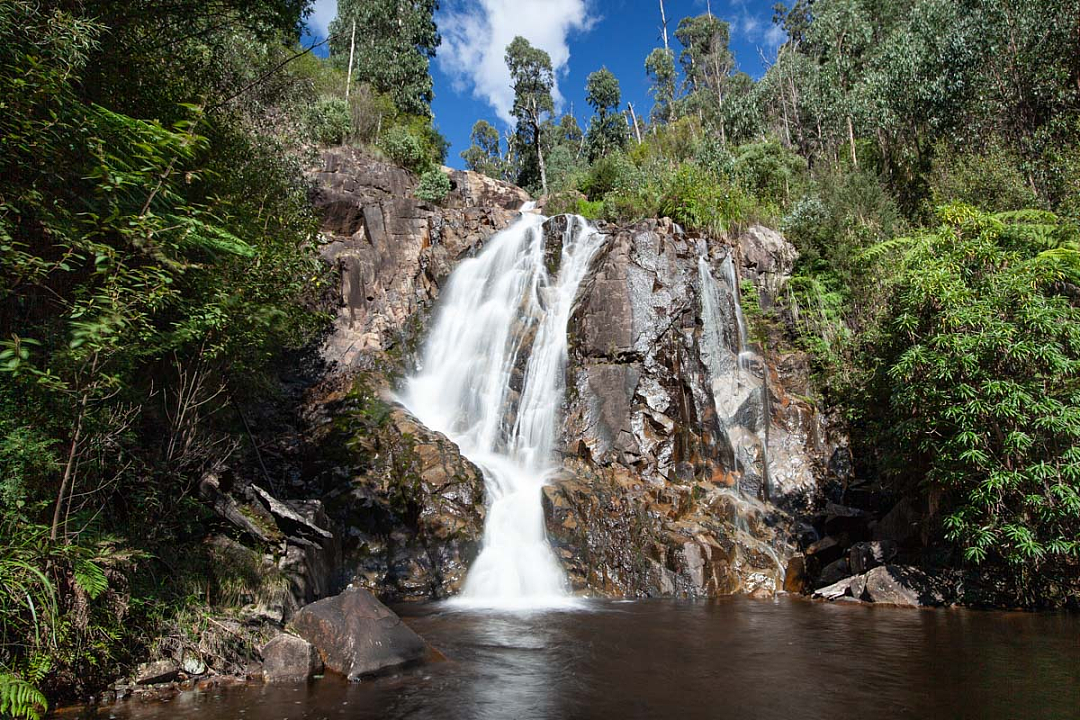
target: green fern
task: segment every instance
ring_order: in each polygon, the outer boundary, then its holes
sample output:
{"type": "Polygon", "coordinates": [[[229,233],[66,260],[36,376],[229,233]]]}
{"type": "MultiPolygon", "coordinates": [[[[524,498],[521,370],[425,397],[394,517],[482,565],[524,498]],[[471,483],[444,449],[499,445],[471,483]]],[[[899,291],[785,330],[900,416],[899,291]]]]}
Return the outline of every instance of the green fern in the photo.
{"type": "Polygon", "coordinates": [[[0,673],[0,716],[8,716],[18,719],[39,720],[48,709],[48,704],[44,695],[35,687],[29,683],[10,674],[0,673]]]}
{"type": "Polygon", "coordinates": [[[82,591],[92,600],[101,595],[108,587],[108,581],[103,569],[91,561],[79,559],[74,562],[73,573],[75,582],[82,591]]]}

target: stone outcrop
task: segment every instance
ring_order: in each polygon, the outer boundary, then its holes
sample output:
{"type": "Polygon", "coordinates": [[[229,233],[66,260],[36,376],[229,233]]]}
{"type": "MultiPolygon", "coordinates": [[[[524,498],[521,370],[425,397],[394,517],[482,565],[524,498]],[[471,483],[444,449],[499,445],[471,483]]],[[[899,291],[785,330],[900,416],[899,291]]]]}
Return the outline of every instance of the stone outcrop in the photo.
{"type": "MultiPolygon", "coordinates": [[[[623,228],[604,228],[610,235],[583,290],[569,328],[571,347],[567,373],[568,395],[563,429],[564,472],[545,491],[549,533],[577,589],[603,594],[704,596],[744,592],[774,592],[783,589],[785,570],[797,550],[791,515],[771,501],[783,498],[785,509],[805,509],[821,503],[816,474],[824,472],[831,452],[812,407],[789,393],[776,367],[806,362],[796,356],[761,357],[759,350],[740,372],[757,374],[759,390],[728,408],[707,357],[698,258],[705,256],[718,274],[724,258],[739,256],[741,249],[686,234],[666,219],[623,228]],[[755,436],[746,440],[732,431],[755,436]],[[719,417],[718,406],[731,417],[719,417]]],[[[790,273],[793,251],[783,238],[761,228],[748,234],[754,244],[744,252],[746,271],[774,278],[790,273]]]]}
{"type": "Polygon", "coordinates": [[[484,518],[484,486],[481,471],[461,455],[457,447],[446,437],[423,426],[389,398],[385,377],[368,371],[320,396],[309,418],[309,459],[306,471],[323,490],[323,499],[342,536],[342,580],[368,589],[385,599],[414,600],[442,598],[454,594],[461,586],[469,563],[478,553],[484,518]]]}
{"type": "MultiPolygon", "coordinates": [[[[766,309],[792,271],[796,252],[781,235],[758,225],[727,241],[691,236],[665,218],[625,227],[600,227],[607,237],[582,288],[569,328],[570,350],[562,440],[563,470],[544,494],[548,531],[576,589],[594,594],[709,596],[733,592],[778,592],[800,548],[818,539],[813,528],[804,533],[793,518],[821,507],[821,481],[839,445],[808,401],[807,356],[749,347],[724,367],[752,381],[737,399],[721,395],[705,338],[699,258],[704,257],[718,277],[725,262],[758,288],[766,309]]],[[[342,577],[394,600],[444,597],[456,592],[478,547],[483,523],[483,477],[446,438],[425,429],[387,399],[388,375],[403,371],[423,335],[428,312],[454,266],[513,220],[527,198],[521,190],[471,173],[451,173],[453,192],[439,207],[413,199],[414,176],[343,148],[325,152],[314,198],[323,215],[323,256],[341,271],[338,317],[322,351],[340,380],[324,383],[310,395],[307,474],[318,488],[332,522],[344,529],[342,577]]],[[[548,220],[545,260],[553,273],[558,267],[564,217],[548,220]]],[[[821,567],[800,558],[803,584],[821,567]]],[[[731,334],[732,315],[717,332],[731,334]]]]}
{"type": "Polygon", "coordinates": [[[530,198],[520,189],[470,171],[450,171],[451,194],[438,206],[414,198],[417,178],[406,170],[365,156],[354,149],[343,147],[324,151],[321,168],[313,174],[316,187],[312,200],[322,217],[322,256],[340,271],[340,297],[334,326],[325,343],[323,357],[345,369],[372,367],[373,361],[418,335],[425,314],[455,263],[517,217],[519,208],[530,198]]]}
{"type": "Polygon", "coordinates": [[[815,598],[833,601],[842,599],[863,601],[870,603],[908,607],[937,606],[945,604],[950,582],[944,578],[936,578],[915,567],[888,564],[876,566],[865,573],[844,577],[813,592],[815,598]]]}
{"type": "Polygon", "coordinates": [[[262,674],[265,682],[303,682],[322,672],[324,667],[323,662],[316,648],[305,639],[291,634],[283,633],[266,644],[260,651],[263,659],[262,674]]]}
{"type": "Polygon", "coordinates": [[[321,600],[306,606],[293,618],[291,625],[297,634],[316,648],[326,668],[354,680],[382,670],[422,659],[429,652],[426,643],[402,622],[400,618],[367,591],[359,588],[348,588],[339,595],[321,600]]]}

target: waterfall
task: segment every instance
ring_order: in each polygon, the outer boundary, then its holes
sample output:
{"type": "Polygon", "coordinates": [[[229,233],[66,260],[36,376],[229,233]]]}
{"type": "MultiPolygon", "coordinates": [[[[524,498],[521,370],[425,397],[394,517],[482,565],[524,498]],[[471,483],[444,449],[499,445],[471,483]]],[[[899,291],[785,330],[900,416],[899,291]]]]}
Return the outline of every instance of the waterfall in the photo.
{"type": "Polygon", "coordinates": [[[765,405],[764,364],[758,354],[748,347],[746,323],[740,302],[739,284],[732,257],[728,255],[722,262],[723,282],[716,282],[706,258],[698,258],[703,330],[701,342],[701,356],[708,370],[717,415],[732,448],[737,467],[743,474],[742,488],[757,496],[766,496],[768,471],[766,448],[767,415],[765,405]]]}
{"type": "Polygon", "coordinates": [[[481,553],[469,571],[459,603],[488,607],[528,607],[564,604],[567,598],[565,576],[547,541],[540,490],[557,468],[552,456],[558,413],[563,401],[567,343],[566,330],[576,293],[603,238],[582,218],[570,215],[562,239],[555,278],[548,272],[543,225],[546,217],[525,211],[515,224],[492,237],[480,255],[461,262],[451,275],[416,374],[407,379],[397,399],[425,425],[448,436],[483,473],[488,504],[481,553]]]}

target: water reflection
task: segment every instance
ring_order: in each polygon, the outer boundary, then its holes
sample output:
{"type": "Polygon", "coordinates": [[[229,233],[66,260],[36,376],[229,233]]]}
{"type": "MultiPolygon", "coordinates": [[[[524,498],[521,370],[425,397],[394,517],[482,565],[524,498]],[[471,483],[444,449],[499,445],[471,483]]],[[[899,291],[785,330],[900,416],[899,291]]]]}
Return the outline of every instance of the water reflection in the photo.
{"type": "Polygon", "coordinates": [[[699,603],[664,601],[590,603],[588,612],[485,613],[419,605],[401,609],[406,621],[446,655],[448,661],[404,670],[390,676],[354,685],[329,677],[306,686],[253,686],[212,693],[183,695],[169,704],[120,703],[101,714],[136,720],[220,720],[240,718],[252,720],[446,718],[514,719],[591,718],[937,718],[1080,718],[1080,618],[1068,616],[909,610],[856,605],[810,603],[796,600],[759,601],[731,598],[699,603]]]}

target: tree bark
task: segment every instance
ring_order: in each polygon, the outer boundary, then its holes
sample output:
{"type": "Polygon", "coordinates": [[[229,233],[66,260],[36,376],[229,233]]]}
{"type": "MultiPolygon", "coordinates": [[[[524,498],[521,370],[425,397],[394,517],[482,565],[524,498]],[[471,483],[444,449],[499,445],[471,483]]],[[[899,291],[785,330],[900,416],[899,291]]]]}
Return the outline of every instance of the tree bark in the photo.
{"type": "Polygon", "coordinates": [[[847,117],[847,126],[849,138],[850,152],[852,162],[855,169],[859,168],[857,160],[855,142],[853,132],[853,122],[850,113],[847,117]]]}
{"type": "Polygon", "coordinates": [[[663,0],[659,0],[660,11],[662,23],[662,33],[665,51],[669,51],[669,47],[668,38],[666,17],[663,2],[663,0]]]}
{"type": "Polygon", "coordinates": [[[349,61],[345,97],[346,101],[349,101],[351,87],[353,66],[354,62],[355,40],[355,35],[356,23],[354,18],[352,24],[349,61]]]}
{"type": "Polygon", "coordinates": [[[636,140],[639,145],[642,141],[640,131],[635,113],[632,104],[628,102],[627,104],[630,112],[635,134],[636,140]]]}

